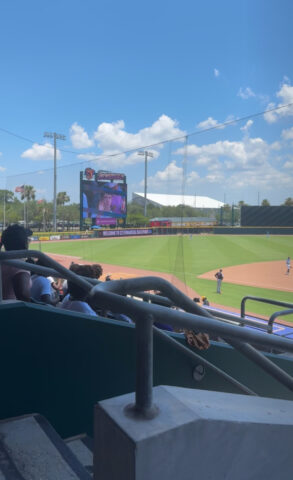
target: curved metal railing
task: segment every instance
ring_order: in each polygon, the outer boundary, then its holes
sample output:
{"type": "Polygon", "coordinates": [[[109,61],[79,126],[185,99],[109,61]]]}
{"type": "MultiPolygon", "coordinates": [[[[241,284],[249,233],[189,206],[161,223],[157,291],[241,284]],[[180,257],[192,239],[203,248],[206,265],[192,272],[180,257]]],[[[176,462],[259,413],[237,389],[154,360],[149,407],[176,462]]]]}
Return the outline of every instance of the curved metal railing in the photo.
{"type": "MultiPolygon", "coordinates": [[[[72,281],[89,292],[89,303],[93,306],[111,310],[118,313],[123,313],[134,319],[136,324],[137,352],[136,401],[130,412],[149,418],[156,413],[152,400],[152,393],[153,379],[152,375],[153,353],[153,331],[160,335],[172,339],[166,333],[152,329],[154,321],[166,323],[178,328],[186,328],[217,335],[258,365],[290,390],[293,391],[293,378],[285,372],[253,347],[250,344],[293,352],[293,342],[285,338],[265,334],[259,331],[244,329],[240,326],[229,324],[213,317],[211,313],[201,307],[164,279],[157,277],[148,277],[105,282],[92,281],[77,275],[43,253],[36,250],[20,250],[16,251],[0,252],[0,264],[5,263],[29,270],[68,279],[72,281]],[[178,307],[184,311],[174,310],[161,305],[151,304],[126,297],[126,295],[148,290],[158,290],[178,307]],[[29,257],[41,259],[46,267],[42,267],[26,263],[20,259],[29,257]]],[[[255,393],[232,377],[218,369],[217,373],[222,374],[229,381],[246,393],[251,394],[255,393]]],[[[202,363],[210,363],[199,357],[202,363]]],[[[210,368],[216,369],[218,368],[209,364],[210,368]]],[[[187,349],[182,345],[183,349],[187,349]]]]}
{"type": "MultiPolygon", "coordinates": [[[[293,309],[293,303],[284,302],[280,301],[273,300],[261,297],[249,296],[245,296],[241,301],[241,317],[245,319],[245,307],[247,300],[252,300],[254,301],[272,305],[284,307],[289,309],[293,309]]],[[[268,333],[272,333],[273,324],[276,317],[277,316],[272,316],[268,322],[267,327],[267,329],[268,333]]],[[[278,316],[284,315],[280,311],[278,316]]],[[[288,314],[293,313],[293,312],[290,312],[286,314],[288,314]]]]}
{"type": "Polygon", "coordinates": [[[293,313],[293,309],[290,309],[286,310],[280,311],[273,313],[269,319],[267,329],[268,333],[273,333],[273,325],[275,321],[278,317],[283,316],[292,315],[293,313]]]}

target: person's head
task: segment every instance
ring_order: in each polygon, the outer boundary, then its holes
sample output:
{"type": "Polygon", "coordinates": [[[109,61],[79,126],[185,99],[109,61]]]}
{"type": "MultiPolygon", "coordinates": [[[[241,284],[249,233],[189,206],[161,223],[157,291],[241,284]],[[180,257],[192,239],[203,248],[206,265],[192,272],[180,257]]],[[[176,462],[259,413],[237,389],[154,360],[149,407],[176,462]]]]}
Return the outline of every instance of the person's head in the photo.
{"type": "Polygon", "coordinates": [[[193,297],[193,301],[197,303],[201,302],[200,301],[200,298],[199,297],[195,297],[194,299],[193,297]]]}
{"type": "Polygon", "coordinates": [[[207,300],[207,297],[206,296],[202,296],[201,299],[203,303],[205,300],[207,300]]]}
{"type": "Polygon", "coordinates": [[[101,265],[99,264],[93,264],[92,266],[93,272],[95,276],[93,277],[97,279],[101,277],[103,273],[103,269],[101,265]]]}
{"type": "MultiPolygon", "coordinates": [[[[98,278],[102,273],[102,268],[99,264],[91,265],[86,265],[71,263],[70,268],[71,271],[78,275],[90,278],[98,278]]],[[[87,294],[87,290],[85,290],[81,287],[77,285],[73,282],[68,279],[68,291],[73,298],[77,300],[85,300],[87,294]]]]}
{"type": "Polygon", "coordinates": [[[22,250],[28,249],[28,237],[32,235],[32,231],[21,226],[17,224],[8,226],[3,232],[1,239],[1,246],[4,245],[6,251],[13,250],[22,250]]]}
{"type": "Polygon", "coordinates": [[[221,272],[222,272],[222,269],[218,270],[221,272]]]}
{"type": "Polygon", "coordinates": [[[111,194],[106,192],[102,192],[101,197],[99,203],[99,209],[102,210],[107,211],[111,211],[112,197],[112,195],[111,194]]]}
{"type": "Polygon", "coordinates": [[[107,275],[105,278],[105,281],[111,281],[111,275],[107,275]]]}

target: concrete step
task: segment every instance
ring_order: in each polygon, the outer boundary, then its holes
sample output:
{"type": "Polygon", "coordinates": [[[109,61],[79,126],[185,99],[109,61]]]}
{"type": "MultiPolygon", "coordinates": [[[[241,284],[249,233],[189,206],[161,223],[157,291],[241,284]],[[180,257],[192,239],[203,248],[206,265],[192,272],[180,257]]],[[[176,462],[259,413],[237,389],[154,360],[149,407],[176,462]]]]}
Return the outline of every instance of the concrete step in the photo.
{"type": "Polygon", "coordinates": [[[71,450],[79,461],[90,474],[93,475],[93,441],[87,434],[81,434],[76,436],[68,438],[64,440],[67,445],[71,450]]]}
{"type": "Polygon", "coordinates": [[[0,480],[91,480],[92,477],[57,433],[45,418],[38,414],[33,414],[7,419],[0,421],[0,480]]]}

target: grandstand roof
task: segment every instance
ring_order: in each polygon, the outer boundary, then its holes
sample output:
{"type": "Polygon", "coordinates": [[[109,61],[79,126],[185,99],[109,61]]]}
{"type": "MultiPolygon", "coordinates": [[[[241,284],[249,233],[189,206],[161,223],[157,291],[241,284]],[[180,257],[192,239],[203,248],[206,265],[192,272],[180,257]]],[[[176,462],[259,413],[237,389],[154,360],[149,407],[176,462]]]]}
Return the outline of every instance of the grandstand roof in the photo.
{"type": "MultiPolygon", "coordinates": [[[[152,203],[161,206],[177,206],[183,204],[195,208],[219,208],[225,205],[223,202],[205,196],[187,195],[184,196],[180,195],[158,194],[147,193],[147,199],[148,203],[152,203]]],[[[144,200],[144,193],[133,192],[133,200],[144,200]]]]}

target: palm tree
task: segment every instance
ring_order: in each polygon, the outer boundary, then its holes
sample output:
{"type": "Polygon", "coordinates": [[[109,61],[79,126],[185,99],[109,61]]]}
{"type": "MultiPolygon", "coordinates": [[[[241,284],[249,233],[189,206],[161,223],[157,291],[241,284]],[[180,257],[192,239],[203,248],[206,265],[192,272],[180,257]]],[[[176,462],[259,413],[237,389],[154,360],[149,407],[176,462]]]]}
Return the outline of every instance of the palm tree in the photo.
{"type": "Polygon", "coordinates": [[[70,202],[70,198],[67,194],[66,192],[59,192],[57,195],[57,205],[65,206],[64,205],[64,204],[70,202]]]}
{"type": "Polygon", "coordinates": [[[35,196],[36,192],[33,186],[29,185],[24,185],[23,190],[21,194],[21,200],[32,201],[30,200],[35,200],[35,196]]]}
{"type": "Polygon", "coordinates": [[[14,194],[12,191],[5,189],[1,189],[0,192],[0,202],[2,205],[4,200],[7,203],[12,203],[14,200],[15,199],[14,194]]]}
{"type": "Polygon", "coordinates": [[[25,185],[23,186],[23,190],[21,193],[21,200],[24,200],[24,225],[27,226],[29,218],[28,217],[28,207],[27,203],[31,201],[31,200],[35,200],[35,196],[36,192],[33,186],[29,185],[25,185]]]}
{"type": "Polygon", "coordinates": [[[263,199],[261,205],[262,206],[270,206],[270,203],[267,199],[263,199]]]}

